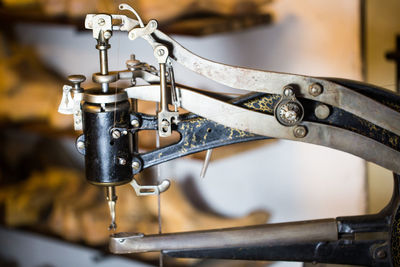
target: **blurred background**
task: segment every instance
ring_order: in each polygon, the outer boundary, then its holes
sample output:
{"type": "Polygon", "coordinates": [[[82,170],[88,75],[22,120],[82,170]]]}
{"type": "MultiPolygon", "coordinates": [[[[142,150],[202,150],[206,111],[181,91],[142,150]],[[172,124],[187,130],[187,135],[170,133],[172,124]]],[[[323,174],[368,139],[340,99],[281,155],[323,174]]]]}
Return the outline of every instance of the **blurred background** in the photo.
{"type": "MultiPolygon", "coordinates": [[[[72,74],[84,74],[87,78],[83,88],[92,88],[91,75],[99,69],[98,54],[91,31],[84,30],[84,18],[87,13],[119,13],[117,6],[123,1],[101,0],[80,1],[52,0],[0,0],[0,153],[0,266],[158,266],[158,254],[150,254],[119,257],[107,253],[109,213],[102,190],[87,183],[84,178],[83,157],[75,150],[74,141],[79,134],[73,130],[71,117],[56,113],[67,77],[72,74]]],[[[138,0],[125,2],[134,7],[145,21],[154,18],[158,20],[161,30],[169,34],[186,48],[203,57],[228,64],[267,70],[326,77],[339,77],[368,82],[392,90],[396,90],[396,70],[394,61],[388,59],[387,54],[396,51],[396,35],[400,34],[399,1],[357,0],[232,0],[138,0]]],[[[378,212],[388,202],[392,191],[392,180],[390,172],[351,155],[318,146],[278,140],[274,141],[261,141],[215,149],[205,179],[199,178],[205,153],[201,153],[161,165],[161,178],[174,180],[171,189],[162,195],[161,207],[164,232],[173,232],[312,219],[378,212]]],[[[157,199],[153,197],[137,197],[129,186],[117,187],[118,200],[117,207],[118,231],[157,233],[157,199]]],[[[150,46],[143,40],[128,41],[126,33],[115,32],[111,40],[108,65],[111,70],[125,69],[125,62],[131,54],[152,65],[156,65],[150,46]]],[[[300,266],[302,263],[284,263],[182,260],[166,259],[165,266],[300,266]]],[[[200,77],[174,64],[176,82],[203,89],[228,92],[232,90],[200,77]]],[[[140,148],[144,151],[154,148],[154,132],[140,135],[140,148]]],[[[154,169],[141,174],[141,183],[151,183],[155,176],[154,169]]],[[[154,112],[154,106],[139,102],[139,108],[146,112],[154,112]]]]}

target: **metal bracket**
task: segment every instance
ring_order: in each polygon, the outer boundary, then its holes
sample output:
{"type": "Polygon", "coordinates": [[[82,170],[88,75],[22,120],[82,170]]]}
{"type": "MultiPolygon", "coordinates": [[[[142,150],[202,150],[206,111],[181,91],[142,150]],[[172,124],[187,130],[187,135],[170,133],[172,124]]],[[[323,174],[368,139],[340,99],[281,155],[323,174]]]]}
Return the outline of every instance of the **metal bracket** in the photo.
{"type": "Polygon", "coordinates": [[[69,115],[73,114],[74,122],[74,129],[77,130],[82,130],[82,114],[81,110],[80,103],[83,97],[83,93],[74,92],[74,97],[72,97],[71,91],[73,87],[68,85],[64,85],[63,88],[63,94],[60,105],[59,104],[58,112],[62,114],[69,115]]]}
{"type": "Polygon", "coordinates": [[[130,184],[133,188],[134,189],[137,196],[143,196],[156,195],[160,194],[168,189],[170,185],[170,181],[166,179],[167,180],[163,180],[160,184],[151,186],[149,185],[145,186],[139,185],[135,179],[133,178],[130,184]]]}

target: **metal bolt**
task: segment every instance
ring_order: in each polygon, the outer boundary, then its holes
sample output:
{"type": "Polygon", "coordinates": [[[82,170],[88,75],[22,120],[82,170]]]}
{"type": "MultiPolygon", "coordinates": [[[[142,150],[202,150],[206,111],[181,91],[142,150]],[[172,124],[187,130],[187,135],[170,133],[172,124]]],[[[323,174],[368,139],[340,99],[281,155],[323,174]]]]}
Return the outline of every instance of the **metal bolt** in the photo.
{"type": "Polygon", "coordinates": [[[124,135],[127,135],[129,133],[127,132],[129,131],[126,130],[122,131],[123,136],[124,135]]]}
{"type": "Polygon", "coordinates": [[[118,163],[121,165],[125,165],[126,163],[126,159],[122,158],[118,158],[118,163]]]}
{"type": "Polygon", "coordinates": [[[103,34],[104,39],[110,39],[112,36],[112,32],[110,31],[105,31],[103,34]]]}
{"type": "Polygon", "coordinates": [[[323,90],[322,84],[321,86],[319,83],[314,83],[310,85],[309,89],[309,93],[313,96],[315,97],[321,94],[323,90]]]}
{"type": "Polygon", "coordinates": [[[136,128],[140,126],[139,121],[137,119],[133,119],[131,122],[131,125],[136,128]]]}
{"type": "Polygon", "coordinates": [[[85,143],[82,141],[78,141],[77,144],[77,149],[79,150],[83,150],[85,147],[85,143]]]}
{"type": "Polygon", "coordinates": [[[307,134],[307,128],[304,126],[297,126],[295,127],[293,132],[295,137],[298,138],[302,138],[306,136],[307,134]]]}
{"type": "Polygon", "coordinates": [[[137,170],[141,167],[140,166],[139,162],[135,161],[131,163],[133,164],[131,165],[133,169],[137,170]]]}
{"type": "Polygon", "coordinates": [[[379,259],[383,259],[387,257],[386,251],[382,249],[378,251],[377,254],[376,254],[379,259]]]}
{"type": "Polygon", "coordinates": [[[323,119],[321,120],[328,118],[330,114],[330,110],[328,106],[324,104],[318,104],[314,111],[315,116],[319,119],[323,119]]]}
{"type": "Polygon", "coordinates": [[[98,21],[98,25],[101,26],[103,26],[105,24],[105,20],[102,18],[101,17],[98,21]]]}
{"type": "Polygon", "coordinates": [[[115,139],[117,139],[121,137],[121,132],[118,130],[113,130],[112,133],[112,137],[115,139]]]}
{"type": "Polygon", "coordinates": [[[285,86],[284,89],[283,94],[286,96],[292,96],[294,94],[293,89],[291,86],[285,86]]]}

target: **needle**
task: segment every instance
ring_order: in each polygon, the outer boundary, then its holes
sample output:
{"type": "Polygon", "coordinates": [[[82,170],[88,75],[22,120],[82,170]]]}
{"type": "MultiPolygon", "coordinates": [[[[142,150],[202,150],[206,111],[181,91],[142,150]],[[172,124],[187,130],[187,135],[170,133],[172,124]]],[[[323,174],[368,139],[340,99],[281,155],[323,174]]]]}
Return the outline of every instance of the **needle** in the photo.
{"type": "Polygon", "coordinates": [[[107,199],[110,212],[111,222],[109,228],[109,230],[116,230],[117,226],[115,222],[116,217],[115,208],[117,197],[115,191],[115,187],[113,186],[108,186],[106,189],[106,199],[107,199]]]}
{"type": "Polygon", "coordinates": [[[206,174],[207,169],[211,158],[212,153],[212,149],[208,149],[206,153],[205,159],[203,165],[200,175],[201,178],[204,178],[206,174]]]}

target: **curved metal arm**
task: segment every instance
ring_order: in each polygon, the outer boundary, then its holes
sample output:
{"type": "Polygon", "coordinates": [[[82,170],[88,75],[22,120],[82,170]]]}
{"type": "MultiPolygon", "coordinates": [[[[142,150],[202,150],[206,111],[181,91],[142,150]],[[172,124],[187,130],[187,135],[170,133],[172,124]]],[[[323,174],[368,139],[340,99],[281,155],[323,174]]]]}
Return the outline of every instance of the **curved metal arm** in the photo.
{"type": "Polygon", "coordinates": [[[194,72],[226,86],[237,89],[274,94],[281,94],[283,87],[290,84],[296,84],[301,97],[322,102],[342,109],[367,120],[400,136],[400,114],[397,112],[375,101],[345,87],[339,84],[323,79],[299,75],[257,70],[223,64],[212,61],[198,56],[186,49],[173,39],[157,29],[153,35],[158,43],[162,43],[168,46],[170,50],[170,57],[180,64],[194,72]]]}
{"type": "MultiPolygon", "coordinates": [[[[357,133],[333,126],[307,121],[302,122],[301,127],[305,127],[306,132],[304,136],[297,135],[296,132],[299,126],[286,127],[282,125],[276,120],[274,116],[257,112],[233,105],[206,95],[202,93],[180,86],[180,90],[183,108],[200,116],[231,128],[240,130],[258,135],[298,141],[320,145],[344,151],[360,157],[364,159],[375,163],[395,172],[400,173],[400,152],[372,139],[357,133]]],[[[159,102],[158,86],[146,86],[144,87],[131,87],[126,89],[128,96],[143,100],[159,102]]]]}

